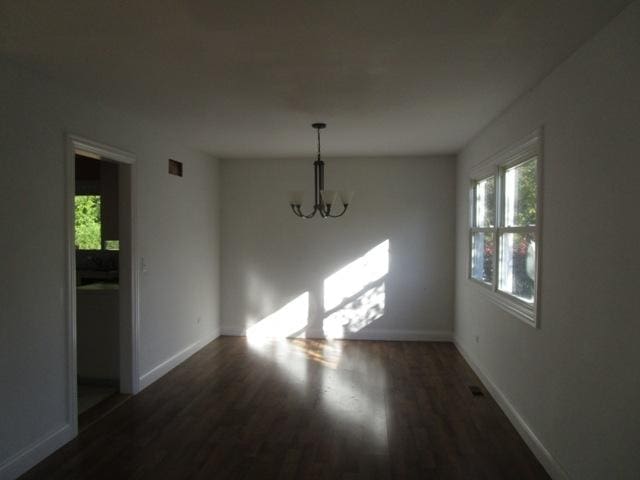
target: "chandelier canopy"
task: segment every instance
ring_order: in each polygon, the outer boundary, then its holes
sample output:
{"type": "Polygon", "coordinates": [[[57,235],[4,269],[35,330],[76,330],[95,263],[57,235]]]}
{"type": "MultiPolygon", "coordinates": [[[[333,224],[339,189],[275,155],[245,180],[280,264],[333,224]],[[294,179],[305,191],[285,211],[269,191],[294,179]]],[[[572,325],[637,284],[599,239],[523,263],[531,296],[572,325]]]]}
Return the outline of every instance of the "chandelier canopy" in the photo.
{"type": "Polygon", "coordinates": [[[324,171],[324,163],[321,158],[320,130],[326,128],[326,123],[313,123],[312,127],[317,130],[317,158],[314,164],[314,204],[312,210],[307,214],[303,213],[302,208],[303,191],[292,192],[290,203],[291,208],[296,215],[301,218],[313,218],[317,212],[324,218],[336,218],[345,214],[354,194],[352,191],[338,192],[334,190],[324,190],[324,183],[325,178],[324,171]],[[343,207],[341,212],[337,213],[335,208],[336,202],[341,202],[343,207]]]}

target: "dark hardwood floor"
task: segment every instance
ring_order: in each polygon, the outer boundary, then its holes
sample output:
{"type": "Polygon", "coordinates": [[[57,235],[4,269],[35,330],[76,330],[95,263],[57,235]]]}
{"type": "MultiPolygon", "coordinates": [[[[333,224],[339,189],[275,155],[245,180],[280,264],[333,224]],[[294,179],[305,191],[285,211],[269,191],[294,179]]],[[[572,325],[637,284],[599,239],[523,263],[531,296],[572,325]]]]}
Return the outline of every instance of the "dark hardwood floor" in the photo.
{"type": "Polygon", "coordinates": [[[468,386],[481,384],[451,343],[292,340],[255,342],[239,337],[220,337],[152,385],[83,431],[78,437],[24,475],[24,479],[384,479],[534,479],[549,478],[489,394],[474,397],[468,386]]]}
{"type": "Polygon", "coordinates": [[[78,420],[78,430],[81,432],[107,415],[117,408],[126,401],[131,398],[131,395],[126,394],[114,393],[79,415],[78,420]]]}

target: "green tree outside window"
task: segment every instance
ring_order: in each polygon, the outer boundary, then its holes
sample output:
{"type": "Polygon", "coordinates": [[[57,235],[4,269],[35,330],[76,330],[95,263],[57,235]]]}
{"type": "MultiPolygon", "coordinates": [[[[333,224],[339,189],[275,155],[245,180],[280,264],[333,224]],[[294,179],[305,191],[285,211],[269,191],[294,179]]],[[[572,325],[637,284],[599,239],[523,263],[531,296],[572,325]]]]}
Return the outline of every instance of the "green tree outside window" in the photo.
{"type": "Polygon", "coordinates": [[[101,250],[101,216],[100,212],[101,204],[101,199],[99,195],[75,195],[75,248],[81,250],[101,250]]]}

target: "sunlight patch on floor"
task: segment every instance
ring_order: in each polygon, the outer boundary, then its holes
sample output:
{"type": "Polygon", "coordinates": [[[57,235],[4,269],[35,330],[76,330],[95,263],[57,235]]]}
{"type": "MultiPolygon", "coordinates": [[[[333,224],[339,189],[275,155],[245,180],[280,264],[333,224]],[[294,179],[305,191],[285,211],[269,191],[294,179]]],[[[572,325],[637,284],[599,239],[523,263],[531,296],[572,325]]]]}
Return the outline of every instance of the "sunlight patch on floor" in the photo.
{"type": "Polygon", "coordinates": [[[292,339],[274,338],[265,338],[258,342],[248,339],[252,350],[277,367],[288,384],[294,386],[299,393],[320,402],[322,410],[337,420],[337,425],[341,425],[367,440],[372,452],[378,451],[386,446],[388,440],[386,408],[384,393],[387,383],[387,375],[376,357],[372,356],[369,362],[363,362],[358,351],[356,351],[357,358],[352,356],[345,342],[296,338],[292,339]]]}
{"type": "MultiPolygon", "coordinates": [[[[387,423],[387,415],[384,392],[387,380],[384,370],[378,370],[374,372],[360,371],[353,371],[351,375],[345,375],[344,366],[342,371],[327,369],[322,370],[321,380],[323,386],[320,399],[326,410],[335,417],[354,428],[361,430],[363,435],[367,436],[373,445],[380,447],[386,446],[388,440],[387,423]]],[[[348,362],[348,358],[344,358],[345,362],[348,362]]]]}

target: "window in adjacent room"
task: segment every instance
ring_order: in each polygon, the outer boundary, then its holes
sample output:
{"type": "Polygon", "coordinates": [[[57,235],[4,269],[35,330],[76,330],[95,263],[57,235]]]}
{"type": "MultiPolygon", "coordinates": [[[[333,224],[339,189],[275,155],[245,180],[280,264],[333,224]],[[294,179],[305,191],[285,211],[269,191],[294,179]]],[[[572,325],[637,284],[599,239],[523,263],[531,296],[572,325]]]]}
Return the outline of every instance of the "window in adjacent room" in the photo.
{"type": "Polygon", "coordinates": [[[102,245],[101,238],[101,199],[100,195],[75,195],[75,245],[77,250],[100,250],[102,245]]]}
{"type": "Polygon", "coordinates": [[[119,251],[120,247],[119,244],[119,240],[105,240],[104,243],[104,250],[117,251],[119,251]]]}
{"type": "Polygon", "coordinates": [[[537,132],[518,146],[485,162],[476,169],[470,192],[471,210],[469,278],[485,286],[492,300],[505,309],[531,324],[537,326],[537,307],[539,303],[538,267],[540,252],[540,206],[541,132],[537,132]]]}

